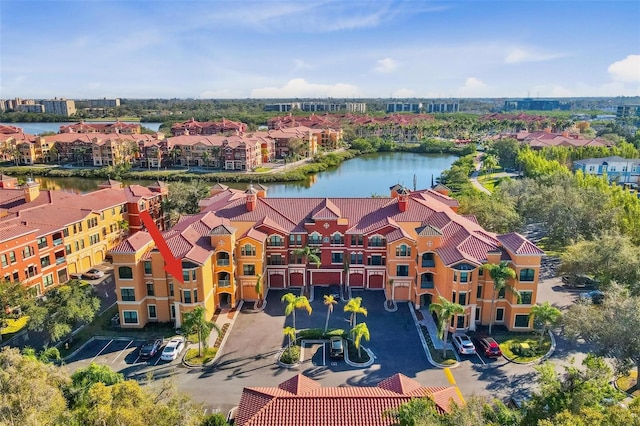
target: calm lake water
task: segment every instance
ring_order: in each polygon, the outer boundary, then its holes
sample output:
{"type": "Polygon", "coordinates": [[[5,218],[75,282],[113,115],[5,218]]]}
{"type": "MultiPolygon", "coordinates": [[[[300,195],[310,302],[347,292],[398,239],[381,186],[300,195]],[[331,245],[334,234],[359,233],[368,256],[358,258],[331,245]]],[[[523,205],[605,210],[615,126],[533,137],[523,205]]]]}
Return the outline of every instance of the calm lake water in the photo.
{"type": "MultiPolygon", "coordinates": [[[[457,158],[455,155],[443,154],[384,153],[361,156],[344,162],[337,167],[309,177],[305,181],[273,184],[268,184],[268,197],[368,197],[374,194],[389,196],[389,188],[398,182],[413,190],[413,180],[415,174],[417,188],[422,189],[431,186],[432,178],[438,177],[443,170],[448,169],[457,158]]],[[[87,192],[97,189],[101,179],[33,177],[41,184],[41,189],[51,189],[81,192],[87,192]]],[[[125,184],[150,185],[152,181],[124,181],[125,184]]],[[[227,185],[239,189],[246,189],[246,183],[227,185]]]]}
{"type": "MultiPolygon", "coordinates": [[[[1,124],[12,126],[19,127],[23,129],[24,133],[36,135],[46,132],[59,132],[60,126],[69,125],[75,122],[62,122],[40,123],[19,123],[0,123],[1,124]]],[[[158,131],[160,126],[163,123],[139,123],[143,126],[153,131],[158,131]]],[[[85,120],[86,123],[93,123],[89,120],[85,120]]],[[[122,121],[125,123],[129,123],[129,121],[122,121]]],[[[100,123],[109,123],[107,122],[97,122],[100,123]]]]}

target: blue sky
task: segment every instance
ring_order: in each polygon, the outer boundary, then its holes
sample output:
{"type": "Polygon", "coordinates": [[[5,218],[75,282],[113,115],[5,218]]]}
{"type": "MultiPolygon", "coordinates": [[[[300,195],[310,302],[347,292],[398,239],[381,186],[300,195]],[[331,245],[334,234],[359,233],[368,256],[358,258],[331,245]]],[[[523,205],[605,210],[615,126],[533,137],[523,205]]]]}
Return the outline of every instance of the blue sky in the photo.
{"type": "Polygon", "coordinates": [[[0,7],[0,98],[87,98],[114,97],[133,98],[168,97],[189,98],[392,97],[547,97],[640,95],[640,3],[636,1],[402,1],[213,1],[122,1],[100,0],[66,1],[2,0],[0,7]]]}

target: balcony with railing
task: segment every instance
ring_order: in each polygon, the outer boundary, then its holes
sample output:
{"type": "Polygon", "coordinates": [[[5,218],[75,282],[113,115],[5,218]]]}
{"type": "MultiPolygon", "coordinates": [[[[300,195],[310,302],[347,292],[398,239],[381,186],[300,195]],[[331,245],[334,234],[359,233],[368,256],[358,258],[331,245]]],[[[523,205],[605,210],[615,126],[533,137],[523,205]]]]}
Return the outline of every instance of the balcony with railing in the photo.
{"type": "Polygon", "coordinates": [[[229,279],[226,279],[222,280],[218,280],[218,287],[222,288],[229,287],[231,286],[231,282],[229,279]]]}

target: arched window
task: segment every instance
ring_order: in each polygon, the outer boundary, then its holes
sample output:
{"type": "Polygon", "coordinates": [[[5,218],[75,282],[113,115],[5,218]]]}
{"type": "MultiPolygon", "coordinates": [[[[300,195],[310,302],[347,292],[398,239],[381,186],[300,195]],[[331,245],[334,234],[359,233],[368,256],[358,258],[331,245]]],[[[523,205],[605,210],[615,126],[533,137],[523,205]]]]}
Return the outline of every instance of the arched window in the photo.
{"type": "Polygon", "coordinates": [[[271,235],[267,241],[267,245],[270,247],[283,247],[284,245],[284,240],[282,236],[278,235],[271,235]]]}
{"type": "Polygon", "coordinates": [[[309,239],[308,241],[309,245],[321,245],[322,243],[322,238],[320,234],[316,232],[313,232],[313,233],[309,235],[309,239]]]}
{"type": "Polygon", "coordinates": [[[425,289],[434,288],[434,275],[431,273],[423,273],[421,275],[420,288],[425,289]]]}
{"type": "Polygon", "coordinates": [[[399,257],[410,257],[411,255],[411,247],[405,244],[400,244],[396,249],[396,256],[399,257]]]}
{"type": "Polygon", "coordinates": [[[127,266],[122,266],[118,268],[118,275],[120,279],[132,279],[133,277],[132,268],[127,266]]]}
{"type": "Polygon", "coordinates": [[[424,267],[434,267],[435,265],[435,260],[434,253],[430,252],[426,253],[423,253],[422,258],[422,262],[421,266],[424,267]]]}
{"type": "Polygon", "coordinates": [[[335,232],[331,237],[330,243],[332,244],[330,245],[344,245],[344,236],[338,232],[335,232]]]}
{"type": "Polygon", "coordinates": [[[384,247],[386,244],[386,239],[383,237],[379,235],[375,235],[368,238],[368,246],[371,247],[384,247]]]}
{"type": "Polygon", "coordinates": [[[241,255],[244,256],[255,256],[256,252],[256,247],[248,243],[241,247],[241,255]]]}
{"type": "Polygon", "coordinates": [[[520,279],[518,280],[528,282],[534,281],[535,275],[535,270],[533,269],[522,269],[520,272],[520,279]]]}

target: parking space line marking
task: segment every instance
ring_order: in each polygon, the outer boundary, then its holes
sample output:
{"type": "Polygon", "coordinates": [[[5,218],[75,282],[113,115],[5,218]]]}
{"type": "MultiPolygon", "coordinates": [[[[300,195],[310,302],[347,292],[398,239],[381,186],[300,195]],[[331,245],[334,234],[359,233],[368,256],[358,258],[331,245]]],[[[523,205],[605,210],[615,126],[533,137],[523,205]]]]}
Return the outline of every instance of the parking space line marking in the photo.
{"type": "Polygon", "coordinates": [[[323,346],[323,364],[321,365],[326,366],[326,343],[324,343],[323,346]]]}
{"type": "Polygon", "coordinates": [[[481,355],[476,352],[476,356],[479,358],[482,363],[482,364],[486,366],[486,364],[482,357],[481,356],[481,355]]]}
{"type": "Polygon", "coordinates": [[[113,363],[115,363],[120,356],[124,353],[134,341],[135,340],[131,340],[123,350],[116,356],[112,362],[113,363]]]}
{"type": "Polygon", "coordinates": [[[161,352],[159,357],[158,355],[158,358],[153,365],[156,366],[157,366],[157,365],[161,358],[161,352]]]}
{"type": "Polygon", "coordinates": [[[139,354],[138,357],[134,360],[133,364],[137,364],[140,358],[139,354]]]}
{"type": "Polygon", "coordinates": [[[103,347],[97,355],[93,357],[92,362],[99,356],[103,353],[106,348],[113,342],[113,339],[112,339],[103,347]]]}

